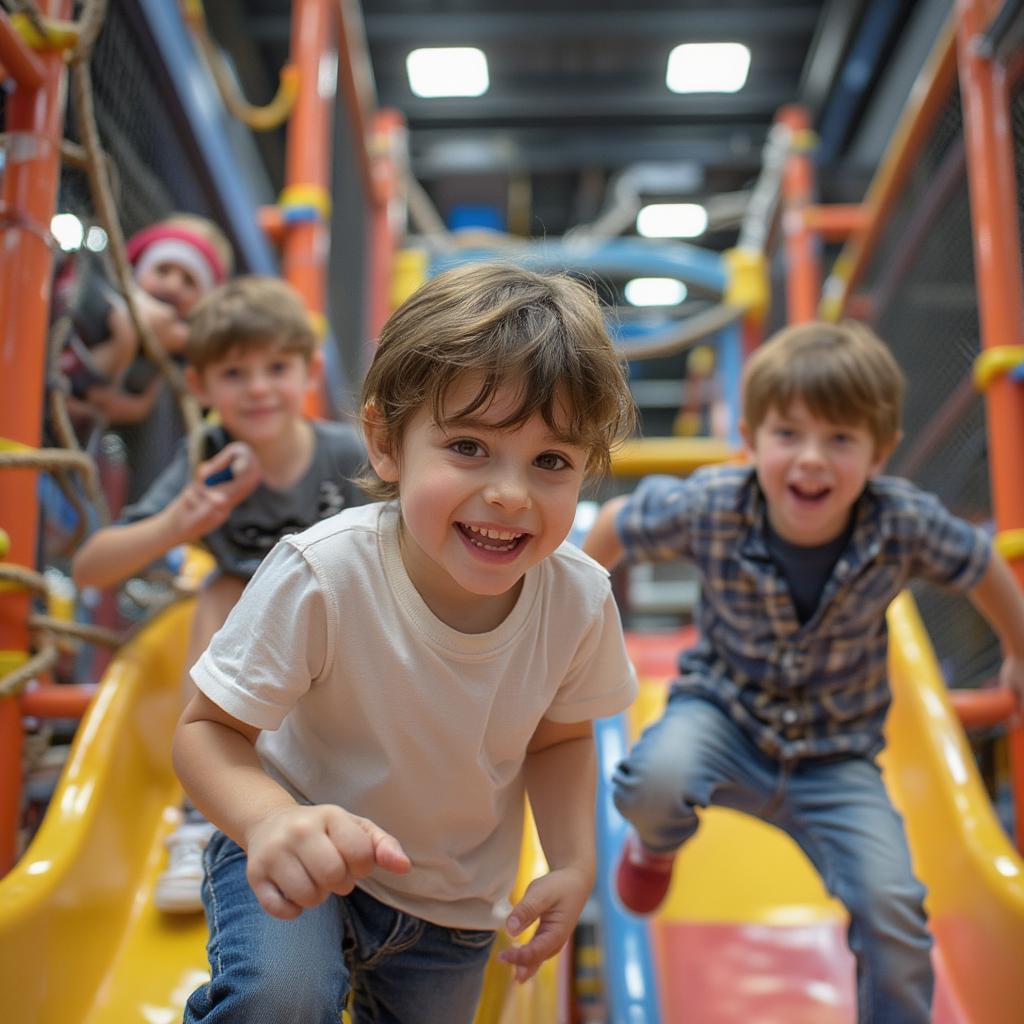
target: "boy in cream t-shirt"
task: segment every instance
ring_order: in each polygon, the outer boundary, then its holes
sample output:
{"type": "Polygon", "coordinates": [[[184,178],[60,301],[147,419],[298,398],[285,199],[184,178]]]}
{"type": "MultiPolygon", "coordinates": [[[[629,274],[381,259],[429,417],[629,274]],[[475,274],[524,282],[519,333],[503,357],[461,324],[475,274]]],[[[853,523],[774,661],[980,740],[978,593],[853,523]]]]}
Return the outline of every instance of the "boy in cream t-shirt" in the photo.
{"type": "Polygon", "coordinates": [[[585,476],[606,467],[610,447],[631,428],[635,410],[593,294],[576,282],[504,265],[482,264],[449,271],[426,284],[386,324],[363,391],[363,421],[372,472],[365,485],[384,501],[342,513],[278,544],[192,673],[200,692],[185,711],[175,740],[176,765],[193,800],[222,830],[207,847],[206,905],[211,928],[212,980],[189,998],[185,1021],[334,1021],[347,1000],[354,1019],[443,1024],[471,1021],[496,928],[517,935],[537,920],[534,937],[502,954],[523,981],[565,944],[592,887],[595,767],[591,719],[624,709],[636,691],[607,574],[565,541],[585,476]],[[518,861],[524,794],[529,796],[549,868],[513,908],[507,904],[518,861]]]}

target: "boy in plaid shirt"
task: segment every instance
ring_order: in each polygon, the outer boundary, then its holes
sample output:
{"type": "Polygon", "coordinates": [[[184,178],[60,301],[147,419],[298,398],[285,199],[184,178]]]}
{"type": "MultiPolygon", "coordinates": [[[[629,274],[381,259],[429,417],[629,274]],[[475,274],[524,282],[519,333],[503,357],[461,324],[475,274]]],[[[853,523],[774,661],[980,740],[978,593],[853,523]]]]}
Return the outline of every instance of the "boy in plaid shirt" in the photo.
{"type": "Polygon", "coordinates": [[[888,798],[877,764],[888,705],[886,607],[912,578],[966,592],[1004,644],[1001,682],[1024,695],[1024,600],[1011,572],[985,535],[908,482],[879,474],[899,439],[903,376],[887,347],[862,324],[809,323],[782,330],[753,354],[744,373],[742,434],[750,453],[750,465],[709,468],[688,478],[650,477],[631,495],[605,504],[584,549],[608,568],[621,561],[688,559],[700,570],[702,589],[698,644],[683,653],[663,717],[648,729],[614,774],[615,802],[633,828],[618,868],[617,885],[623,903],[638,914],[654,911],[668,891],[675,853],[698,829],[697,808],[718,804],[747,812],[782,828],[798,843],[850,914],[849,943],[857,961],[858,1020],[864,1024],[927,1024],[933,987],[923,888],[913,873],[902,821],[888,798]]]}

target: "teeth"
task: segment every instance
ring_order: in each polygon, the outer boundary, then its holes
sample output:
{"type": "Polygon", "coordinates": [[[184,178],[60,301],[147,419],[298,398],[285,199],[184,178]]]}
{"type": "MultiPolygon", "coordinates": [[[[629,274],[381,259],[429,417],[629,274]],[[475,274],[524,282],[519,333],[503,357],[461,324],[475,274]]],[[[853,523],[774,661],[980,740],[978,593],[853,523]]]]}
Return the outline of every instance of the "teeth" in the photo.
{"type": "Polygon", "coordinates": [[[479,528],[471,526],[467,524],[463,524],[468,531],[482,537],[494,540],[507,541],[517,540],[523,534],[509,531],[505,531],[487,528],[479,528]]]}

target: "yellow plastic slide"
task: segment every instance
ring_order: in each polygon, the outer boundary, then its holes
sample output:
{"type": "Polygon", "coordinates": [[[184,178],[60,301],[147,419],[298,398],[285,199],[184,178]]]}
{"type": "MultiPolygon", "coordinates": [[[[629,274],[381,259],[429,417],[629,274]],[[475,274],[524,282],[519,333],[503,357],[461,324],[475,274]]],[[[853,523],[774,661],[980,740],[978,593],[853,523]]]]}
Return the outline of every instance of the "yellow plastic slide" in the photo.
{"type": "MultiPolygon", "coordinates": [[[[749,817],[716,808],[705,813],[700,831],[679,855],[668,900],[652,923],[651,941],[662,1023],[735,1024],[755,1019],[761,1024],[851,1024],[856,1014],[852,958],[845,945],[845,913],[839,904],[828,898],[805,856],[783,833],[749,817]]],[[[889,610],[894,702],[888,725],[884,768],[890,791],[905,818],[916,869],[928,888],[928,906],[936,942],[937,987],[934,1024],[1015,1024],[1024,1018],[1024,993],[1021,964],[1024,953],[1024,864],[995,818],[963,732],[949,704],[941,674],[911,597],[904,593],[889,610]]],[[[637,727],[657,713],[665,688],[645,685],[633,719],[637,727]]]]}
{"type": "Polygon", "coordinates": [[[889,748],[885,771],[895,799],[904,815],[917,870],[929,889],[928,905],[937,944],[940,968],[954,1006],[970,1024],[1013,1024],[1024,1018],[1024,984],[1020,967],[1024,953],[1024,863],[998,823],[961,727],[950,706],[936,658],[910,595],[904,593],[890,607],[891,665],[895,698],[888,726],[889,748]]]}
{"type": "MultiPolygon", "coordinates": [[[[181,1020],[183,1004],[194,987],[208,976],[205,952],[206,928],[202,915],[171,917],[152,908],[152,888],[164,862],[163,838],[173,826],[181,793],[170,766],[170,741],[179,709],[179,682],[193,602],[186,600],[167,609],[121,651],[110,667],[78,732],[65,770],[41,829],[20,862],[0,883],[0,1003],[2,1020],[27,1024],[167,1024],[181,1020]]],[[[549,962],[530,984],[514,986],[509,967],[491,962],[476,1024],[514,1024],[557,1019],[558,966],[549,962]]],[[[524,880],[542,868],[530,828],[520,871],[524,880]]]]}

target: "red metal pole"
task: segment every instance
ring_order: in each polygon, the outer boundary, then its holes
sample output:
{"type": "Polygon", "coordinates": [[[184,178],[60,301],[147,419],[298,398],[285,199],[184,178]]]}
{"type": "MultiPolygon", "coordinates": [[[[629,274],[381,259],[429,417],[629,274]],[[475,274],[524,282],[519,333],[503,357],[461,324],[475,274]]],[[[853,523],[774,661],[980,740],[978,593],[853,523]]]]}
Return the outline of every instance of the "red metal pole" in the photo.
{"type": "MultiPolygon", "coordinates": [[[[958,57],[967,151],[967,168],[974,236],[975,270],[983,349],[1020,345],[1024,300],[1022,294],[1014,149],[1006,68],[1000,62],[979,56],[977,42],[991,20],[993,4],[979,0],[958,0],[958,57]]],[[[1020,440],[1024,435],[1024,407],[1019,386],[1004,373],[994,378],[986,390],[986,400],[993,507],[998,532],[1024,528],[1024,477],[1020,465],[1020,440]]],[[[1016,817],[1016,843],[1024,853],[1024,724],[1011,725],[1009,738],[1016,817]]],[[[1013,568],[1018,581],[1024,584],[1024,563],[1016,559],[1013,568]]]]}
{"type": "MultiPolygon", "coordinates": [[[[42,70],[42,82],[36,89],[19,82],[7,101],[5,129],[8,135],[0,212],[0,442],[36,448],[40,445],[51,273],[50,224],[56,201],[66,96],[64,54],[54,51],[33,55],[42,70]]],[[[18,700],[0,698],[0,876],[14,865],[21,779],[22,734],[18,700]]],[[[4,470],[0,524],[10,538],[9,563],[34,568],[38,524],[36,487],[37,473],[32,470],[4,470]]],[[[0,669],[11,669],[25,660],[29,646],[28,628],[29,595],[21,590],[0,590],[0,669]]],[[[50,17],[68,18],[71,0],[43,0],[43,13],[50,17]]]]}
{"type": "Polygon", "coordinates": [[[811,134],[810,118],[806,110],[796,105],[781,108],[776,119],[789,128],[794,141],[794,147],[785,163],[782,186],[782,223],[785,242],[787,295],[787,317],[789,324],[815,320],[821,291],[821,271],[817,240],[809,229],[805,212],[815,201],[815,180],[814,169],[807,142],[811,134]]]}
{"type": "MultiPolygon", "coordinates": [[[[310,312],[323,318],[326,304],[326,270],[329,251],[330,187],[333,113],[335,97],[337,56],[334,14],[337,0],[295,0],[292,8],[291,39],[291,62],[298,70],[300,90],[288,126],[284,195],[282,199],[287,227],[282,246],[282,274],[301,294],[310,312]]],[[[313,416],[324,416],[327,404],[321,388],[307,396],[306,413],[313,416]]]]}

